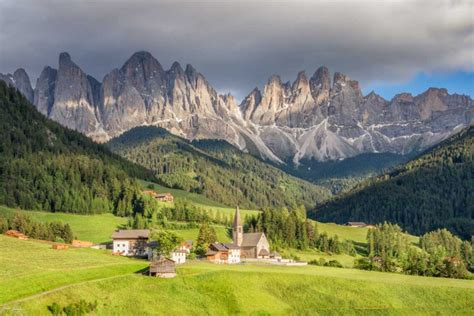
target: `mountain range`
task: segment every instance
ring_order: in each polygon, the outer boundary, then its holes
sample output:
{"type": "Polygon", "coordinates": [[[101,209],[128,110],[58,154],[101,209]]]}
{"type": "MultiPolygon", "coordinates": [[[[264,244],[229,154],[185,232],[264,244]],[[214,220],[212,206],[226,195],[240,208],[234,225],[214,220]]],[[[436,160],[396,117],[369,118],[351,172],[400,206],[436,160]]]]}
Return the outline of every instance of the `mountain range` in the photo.
{"type": "Polygon", "coordinates": [[[431,88],[416,97],[406,92],[399,94],[389,101],[372,92],[364,97],[358,82],[337,71],[332,77],[326,67],[319,67],[310,78],[301,71],[294,82],[283,82],[278,75],[272,75],[262,90],[256,88],[249,93],[240,104],[229,94],[220,95],[191,64],[184,68],[176,61],[168,71],[148,52],[137,52],[130,57],[121,68],[114,69],[106,75],[101,82],[88,75],[73,61],[68,53],[60,53],[58,69],[44,67],[33,89],[26,71],[20,68],[12,74],[0,74],[0,78],[21,91],[37,108],[41,113],[63,125],[81,132],[98,142],[105,142],[137,126],[151,125],[162,127],[174,134],[190,140],[201,139],[215,139],[224,140],[244,151],[278,164],[298,165],[306,161],[318,161],[339,160],[367,153],[390,153],[403,155],[429,148],[464,128],[474,123],[474,101],[468,96],[448,93],[446,89],[431,88]]]}

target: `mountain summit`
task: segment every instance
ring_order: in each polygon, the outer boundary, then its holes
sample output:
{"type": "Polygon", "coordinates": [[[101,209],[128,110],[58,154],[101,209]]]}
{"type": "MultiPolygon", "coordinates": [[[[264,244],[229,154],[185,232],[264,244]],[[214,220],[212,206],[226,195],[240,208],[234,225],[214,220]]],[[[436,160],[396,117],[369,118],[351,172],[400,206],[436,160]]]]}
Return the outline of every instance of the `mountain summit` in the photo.
{"type": "Polygon", "coordinates": [[[38,79],[33,93],[28,76],[22,68],[11,75],[0,75],[0,79],[17,88],[44,114],[66,126],[79,131],[99,142],[104,142],[134,127],[146,125],[160,126],[179,136],[189,139],[223,139],[245,151],[278,163],[292,162],[297,165],[305,160],[316,160],[321,161],[343,159],[363,153],[391,153],[404,154],[424,149],[440,142],[463,128],[474,124],[474,102],[470,97],[456,94],[450,95],[446,89],[431,88],[416,97],[406,93],[399,94],[391,100],[386,100],[374,93],[364,96],[357,81],[337,71],[332,78],[327,67],[319,67],[309,79],[304,71],[298,73],[295,82],[283,82],[279,76],[273,74],[261,91],[256,87],[239,105],[231,95],[220,95],[193,66],[187,65],[185,69],[176,61],[168,71],[148,52],[137,52],[130,57],[120,69],[115,69],[108,73],[101,82],[86,74],[72,60],[68,53],[60,53],[58,70],[46,66],[38,79]]]}

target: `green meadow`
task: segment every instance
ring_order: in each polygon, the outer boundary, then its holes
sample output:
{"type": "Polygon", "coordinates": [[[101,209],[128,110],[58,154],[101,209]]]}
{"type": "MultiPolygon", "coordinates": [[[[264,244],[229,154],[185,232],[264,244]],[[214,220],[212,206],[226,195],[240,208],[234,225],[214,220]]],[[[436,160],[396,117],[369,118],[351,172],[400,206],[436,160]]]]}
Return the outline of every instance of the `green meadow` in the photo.
{"type": "Polygon", "coordinates": [[[83,299],[89,302],[98,301],[98,306],[94,313],[98,315],[142,315],[146,314],[207,315],[211,314],[226,315],[234,314],[251,315],[355,315],[398,315],[457,314],[468,315],[474,313],[474,281],[410,276],[395,274],[312,266],[294,267],[249,264],[231,265],[216,265],[204,262],[190,262],[178,267],[178,276],[173,279],[151,278],[139,272],[148,265],[146,261],[113,256],[107,251],[88,249],[52,250],[49,244],[35,241],[23,241],[0,235],[0,314],[49,315],[48,306],[55,302],[63,306],[83,299]]]}

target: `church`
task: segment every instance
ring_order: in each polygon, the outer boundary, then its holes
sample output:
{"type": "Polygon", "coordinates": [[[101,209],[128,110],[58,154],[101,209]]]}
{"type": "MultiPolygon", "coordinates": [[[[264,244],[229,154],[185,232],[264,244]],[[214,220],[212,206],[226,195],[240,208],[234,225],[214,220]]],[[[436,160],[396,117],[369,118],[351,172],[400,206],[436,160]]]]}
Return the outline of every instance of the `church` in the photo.
{"type": "Polygon", "coordinates": [[[241,219],[239,207],[237,207],[235,212],[232,231],[233,233],[233,244],[240,248],[240,257],[243,259],[249,258],[260,259],[265,259],[269,258],[270,254],[269,249],[270,249],[268,240],[263,232],[251,233],[243,233],[243,227],[241,219]]]}
{"type": "Polygon", "coordinates": [[[243,226],[241,220],[239,207],[237,207],[234,217],[232,230],[233,238],[233,243],[224,243],[216,242],[209,245],[206,254],[207,260],[216,263],[232,264],[239,263],[243,260],[248,259],[266,259],[270,258],[269,245],[267,238],[263,232],[253,233],[243,233],[243,226]]]}

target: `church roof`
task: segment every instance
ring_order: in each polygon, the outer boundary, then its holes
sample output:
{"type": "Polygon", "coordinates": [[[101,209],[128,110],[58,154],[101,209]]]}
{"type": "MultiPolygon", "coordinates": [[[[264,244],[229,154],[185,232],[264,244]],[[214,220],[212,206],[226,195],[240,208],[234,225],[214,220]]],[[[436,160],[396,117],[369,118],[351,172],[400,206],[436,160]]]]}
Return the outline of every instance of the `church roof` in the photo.
{"type": "Polygon", "coordinates": [[[242,224],[241,225],[240,211],[238,206],[237,205],[235,214],[234,216],[233,227],[241,226],[242,224]]]}
{"type": "Polygon", "coordinates": [[[269,252],[267,250],[262,248],[259,253],[258,255],[263,256],[269,256],[269,252]]]}
{"type": "Polygon", "coordinates": [[[243,240],[241,246],[242,247],[252,247],[257,246],[258,243],[264,233],[262,232],[258,232],[256,233],[247,233],[243,234],[243,240]]]}

